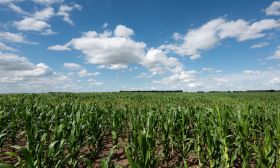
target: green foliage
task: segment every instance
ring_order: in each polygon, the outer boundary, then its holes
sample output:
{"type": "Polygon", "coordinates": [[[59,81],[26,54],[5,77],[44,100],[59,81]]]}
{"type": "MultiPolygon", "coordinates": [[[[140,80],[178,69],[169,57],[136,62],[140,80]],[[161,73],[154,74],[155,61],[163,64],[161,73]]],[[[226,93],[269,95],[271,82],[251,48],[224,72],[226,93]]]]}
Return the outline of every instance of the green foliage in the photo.
{"type": "Polygon", "coordinates": [[[40,168],[51,167],[92,167],[103,149],[109,143],[114,146],[101,162],[99,166],[103,168],[121,167],[114,163],[115,152],[121,148],[125,151],[125,155],[130,167],[135,168],[151,168],[161,166],[172,167],[172,158],[178,158],[176,167],[190,167],[194,166],[207,167],[262,167],[273,168],[280,167],[280,93],[206,93],[202,94],[188,93],[99,93],[68,94],[14,94],[0,95],[0,167],[36,167],[40,168]]]}

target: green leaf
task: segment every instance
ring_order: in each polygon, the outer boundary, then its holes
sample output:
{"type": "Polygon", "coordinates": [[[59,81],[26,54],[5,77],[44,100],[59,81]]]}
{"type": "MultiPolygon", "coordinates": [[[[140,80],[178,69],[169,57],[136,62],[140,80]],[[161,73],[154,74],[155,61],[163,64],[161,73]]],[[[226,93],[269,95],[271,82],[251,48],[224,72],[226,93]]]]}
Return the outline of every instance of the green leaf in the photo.
{"type": "Polygon", "coordinates": [[[63,167],[67,164],[67,163],[72,157],[72,155],[68,154],[63,160],[58,163],[56,167],[58,168],[63,167]]]}
{"type": "Polygon", "coordinates": [[[34,163],[32,156],[30,152],[27,148],[19,146],[13,146],[11,147],[19,150],[20,150],[24,158],[27,162],[28,166],[28,168],[35,168],[34,163]]]}
{"type": "Polygon", "coordinates": [[[2,152],[4,153],[0,153],[0,156],[10,156],[14,157],[18,155],[14,152],[2,152]]]}
{"type": "Polygon", "coordinates": [[[8,164],[2,163],[0,163],[0,168],[14,168],[14,166],[8,164]]]}
{"type": "Polygon", "coordinates": [[[1,134],[0,135],[0,139],[1,139],[7,134],[5,133],[1,134]]]}
{"type": "Polygon", "coordinates": [[[131,156],[131,151],[130,147],[126,147],[125,150],[125,154],[128,160],[129,164],[130,167],[133,168],[138,168],[137,164],[135,163],[137,162],[134,162],[131,156]]]}

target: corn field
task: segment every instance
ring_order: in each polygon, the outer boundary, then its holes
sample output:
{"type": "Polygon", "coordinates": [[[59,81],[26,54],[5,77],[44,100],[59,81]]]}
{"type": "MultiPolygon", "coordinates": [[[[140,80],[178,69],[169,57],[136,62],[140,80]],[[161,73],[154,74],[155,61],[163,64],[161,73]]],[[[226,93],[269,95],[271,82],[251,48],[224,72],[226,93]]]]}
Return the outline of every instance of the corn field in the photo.
{"type": "Polygon", "coordinates": [[[14,94],[0,95],[0,167],[56,168],[61,167],[100,167],[104,168],[123,167],[141,168],[168,167],[203,167],[216,168],[243,167],[280,168],[280,93],[163,93],[85,93],[81,94],[63,93],[53,93],[51,94],[14,94]]]}

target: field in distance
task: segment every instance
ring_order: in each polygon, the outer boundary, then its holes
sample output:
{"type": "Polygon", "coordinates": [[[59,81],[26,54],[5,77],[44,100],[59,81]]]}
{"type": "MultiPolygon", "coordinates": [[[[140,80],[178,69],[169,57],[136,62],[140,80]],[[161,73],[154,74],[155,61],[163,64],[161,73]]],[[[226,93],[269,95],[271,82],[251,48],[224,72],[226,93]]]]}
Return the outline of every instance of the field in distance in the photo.
{"type": "Polygon", "coordinates": [[[124,93],[76,93],[22,94],[4,94],[0,96],[0,167],[100,167],[104,168],[123,167],[142,168],[165,167],[258,167],[275,168],[280,166],[280,93],[149,93],[124,93]]]}

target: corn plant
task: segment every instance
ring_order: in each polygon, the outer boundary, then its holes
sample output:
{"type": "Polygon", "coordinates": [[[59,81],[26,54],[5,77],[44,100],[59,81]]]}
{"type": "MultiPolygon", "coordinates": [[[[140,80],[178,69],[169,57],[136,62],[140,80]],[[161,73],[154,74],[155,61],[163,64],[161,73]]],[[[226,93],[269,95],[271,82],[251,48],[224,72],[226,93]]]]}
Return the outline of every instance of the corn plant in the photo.
{"type": "Polygon", "coordinates": [[[109,152],[105,149],[112,146],[124,146],[125,155],[124,160],[129,162],[129,166],[138,168],[147,167],[246,167],[267,167],[276,168],[280,166],[280,98],[279,93],[206,93],[202,94],[190,93],[99,93],[52,93],[48,94],[12,94],[0,95],[0,167],[36,167],[40,168],[51,167],[92,167],[93,165],[101,167],[121,167],[114,164],[114,148],[109,152]],[[102,155],[103,160],[100,164],[98,160],[102,155]]]}

